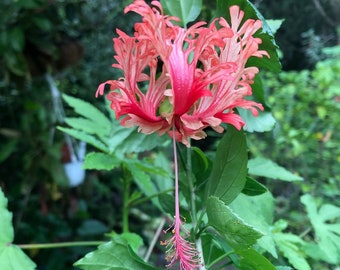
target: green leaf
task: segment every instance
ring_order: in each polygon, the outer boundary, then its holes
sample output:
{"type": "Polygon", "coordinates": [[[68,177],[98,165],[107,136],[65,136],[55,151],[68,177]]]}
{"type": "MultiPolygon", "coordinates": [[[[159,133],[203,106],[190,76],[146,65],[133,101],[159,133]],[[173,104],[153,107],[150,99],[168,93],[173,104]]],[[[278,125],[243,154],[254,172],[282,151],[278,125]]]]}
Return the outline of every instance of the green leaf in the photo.
{"type": "Polygon", "coordinates": [[[138,153],[143,152],[148,150],[149,151],[160,145],[164,142],[164,137],[160,137],[157,133],[150,134],[146,134],[138,132],[136,128],[130,129],[123,127],[124,131],[120,130],[119,134],[126,134],[126,137],[122,136],[118,136],[116,132],[111,135],[110,142],[110,148],[117,156],[122,156],[126,153],[133,153],[131,152],[138,153]]]}
{"type": "Polygon", "coordinates": [[[126,240],[126,241],[135,253],[137,253],[140,247],[143,246],[143,241],[142,237],[137,234],[133,233],[124,233],[119,236],[123,239],[126,240]]]}
{"type": "Polygon", "coordinates": [[[276,270],[275,266],[267,259],[262,255],[253,249],[248,249],[246,250],[238,251],[237,254],[240,255],[239,262],[239,269],[242,270],[276,270]]]}
{"type": "Polygon", "coordinates": [[[11,244],[14,238],[14,232],[12,224],[12,214],[7,209],[7,200],[4,195],[0,187],[0,190],[0,236],[0,270],[31,270],[36,269],[36,265],[20,248],[12,244],[11,244]]]}
{"type": "Polygon", "coordinates": [[[17,52],[22,52],[24,48],[25,44],[25,36],[22,28],[20,27],[16,27],[12,29],[11,28],[9,35],[9,37],[12,49],[17,52]]]}
{"type": "Polygon", "coordinates": [[[268,191],[266,187],[260,183],[258,182],[254,179],[250,177],[247,177],[247,180],[245,185],[242,191],[242,193],[243,193],[249,196],[254,196],[262,194],[268,191]]]}
{"type": "Polygon", "coordinates": [[[138,166],[138,161],[128,161],[128,159],[125,163],[126,166],[129,170],[130,171],[134,181],[142,192],[147,196],[150,196],[158,193],[158,191],[156,187],[153,183],[149,175],[142,169],[138,166]]]}
{"type": "Polygon", "coordinates": [[[97,129],[101,132],[108,135],[111,129],[112,124],[110,120],[99,110],[96,107],[89,103],[80,99],[69,96],[65,94],[62,95],[62,96],[66,103],[74,109],[76,113],[88,119],[97,124],[97,129]]]}
{"type": "Polygon", "coordinates": [[[311,195],[307,194],[301,197],[301,202],[305,205],[309,219],[312,224],[315,231],[316,240],[320,249],[324,254],[323,259],[329,263],[336,264],[340,262],[340,223],[334,223],[334,221],[340,218],[340,208],[336,206],[328,204],[323,205],[318,209],[314,198],[311,195]]]}
{"type": "Polygon", "coordinates": [[[273,34],[271,29],[264,19],[262,15],[257,9],[250,1],[246,0],[217,0],[217,16],[225,17],[230,22],[229,6],[238,5],[245,13],[244,20],[249,18],[256,19],[260,19],[263,24],[262,31],[258,31],[254,36],[261,38],[262,42],[260,46],[260,50],[266,50],[270,56],[270,58],[265,57],[259,58],[254,57],[250,58],[247,64],[251,66],[263,67],[275,72],[279,72],[281,69],[281,65],[278,57],[277,50],[278,48],[275,42],[273,34]]]}
{"type": "Polygon", "coordinates": [[[206,156],[202,150],[197,147],[191,147],[192,170],[192,171],[195,176],[196,180],[197,181],[196,186],[205,181],[209,176],[211,172],[212,166],[211,162],[206,156]]]}
{"type": "Polygon", "coordinates": [[[175,212],[174,211],[174,207],[175,203],[174,196],[169,194],[163,193],[158,196],[158,199],[161,207],[164,212],[171,215],[172,216],[174,216],[175,212]]]}
{"type": "Polygon", "coordinates": [[[103,142],[107,141],[107,139],[109,127],[108,126],[106,130],[101,130],[97,122],[84,118],[75,118],[67,117],[69,118],[65,118],[65,123],[74,129],[82,131],[89,134],[96,134],[103,142]]]}
{"type": "Polygon", "coordinates": [[[121,161],[115,157],[104,153],[95,152],[91,152],[86,155],[85,160],[83,166],[84,169],[106,170],[111,170],[116,167],[119,166],[121,161]]]}
{"type": "Polygon", "coordinates": [[[274,239],[276,244],[278,248],[288,260],[293,267],[297,270],[310,270],[311,268],[306,259],[305,258],[306,254],[302,251],[302,247],[306,244],[304,242],[301,238],[296,235],[289,233],[275,233],[274,235],[274,239]]]}
{"type": "Polygon", "coordinates": [[[82,131],[77,130],[69,128],[62,127],[58,127],[58,131],[59,130],[66,133],[79,140],[87,143],[90,144],[100,150],[104,152],[108,152],[108,147],[102,142],[94,136],[92,135],[90,135],[82,131]]]}
{"type": "Polygon", "coordinates": [[[290,172],[289,171],[270,160],[261,157],[257,157],[257,158],[249,160],[248,163],[249,174],[259,176],[287,181],[301,181],[304,179],[303,178],[290,172]]]}
{"type": "Polygon", "coordinates": [[[108,227],[102,222],[98,220],[92,219],[86,219],[88,220],[84,220],[81,225],[77,228],[77,233],[79,236],[88,237],[101,235],[107,232],[108,232],[108,227]]]}
{"type": "Polygon", "coordinates": [[[270,28],[272,33],[275,34],[277,31],[281,26],[284,21],[284,19],[269,19],[271,20],[266,20],[267,23],[270,28]]]}
{"type": "Polygon", "coordinates": [[[224,202],[213,196],[210,196],[207,201],[207,206],[208,224],[215,228],[219,232],[225,237],[226,242],[236,250],[246,249],[256,243],[257,241],[263,234],[248,224],[243,220],[227,206],[224,202]]]}
{"type": "Polygon", "coordinates": [[[52,24],[50,19],[46,17],[38,16],[33,16],[32,19],[33,23],[41,30],[45,32],[51,31],[53,25],[52,24]]]}
{"type": "Polygon", "coordinates": [[[7,244],[12,242],[14,238],[14,231],[12,225],[12,213],[10,213],[7,209],[7,200],[4,195],[4,194],[0,188],[0,229],[1,227],[0,234],[0,246],[6,246],[7,244]]]}
{"type": "Polygon", "coordinates": [[[245,122],[246,124],[244,128],[244,130],[248,131],[249,132],[264,132],[271,131],[274,127],[276,123],[276,121],[271,112],[265,111],[259,111],[259,113],[257,117],[253,116],[250,110],[247,110],[239,108],[238,110],[240,115],[245,122]]]}
{"type": "Polygon", "coordinates": [[[216,152],[216,156],[213,165],[212,172],[207,184],[207,191],[206,195],[207,197],[211,195],[218,197],[227,204],[233,201],[236,197],[243,189],[246,181],[247,171],[247,152],[246,139],[244,133],[229,125],[226,133],[220,142],[216,152]]]}
{"type": "Polygon", "coordinates": [[[259,246],[270,253],[273,257],[278,258],[277,253],[273,236],[272,230],[271,230],[274,217],[274,199],[270,192],[267,192],[257,196],[248,196],[241,194],[229,205],[232,210],[241,218],[248,224],[252,226],[262,233],[264,235],[257,242],[259,246]]]}
{"type": "Polygon", "coordinates": [[[202,5],[202,0],[161,0],[163,6],[169,11],[171,15],[180,18],[181,22],[182,22],[184,27],[186,27],[188,23],[193,21],[197,18],[200,13],[202,5]]]}
{"type": "Polygon", "coordinates": [[[116,236],[113,240],[107,243],[100,245],[97,250],[87,254],[86,256],[76,262],[74,265],[84,270],[129,270],[133,269],[144,270],[154,270],[158,269],[146,263],[140,258],[136,254],[130,246],[127,240],[120,236],[116,236]]]}
{"type": "Polygon", "coordinates": [[[18,247],[14,245],[4,246],[0,246],[0,269],[3,270],[32,270],[36,269],[36,266],[34,262],[18,247]]]}
{"type": "Polygon", "coordinates": [[[7,159],[16,149],[17,143],[18,145],[18,140],[16,139],[11,139],[11,140],[7,142],[4,140],[2,140],[2,146],[0,148],[0,163],[1,163],[7,159]]]}

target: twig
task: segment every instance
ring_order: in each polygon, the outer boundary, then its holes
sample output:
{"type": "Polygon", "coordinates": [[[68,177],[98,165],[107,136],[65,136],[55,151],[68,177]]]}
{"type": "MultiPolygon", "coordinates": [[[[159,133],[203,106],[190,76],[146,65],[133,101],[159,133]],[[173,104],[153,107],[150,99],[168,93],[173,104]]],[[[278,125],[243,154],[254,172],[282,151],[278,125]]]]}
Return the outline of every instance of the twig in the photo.
{"type": "Polygon", "coordinates": [[[147,262],[148,262],[149,259],[153,250],[160,235],[162,231],[165,224],[166,219],[167,218],[163,217],[156,231],[154,236],[146,253],[144,257],[144,261],[147,262]]]}

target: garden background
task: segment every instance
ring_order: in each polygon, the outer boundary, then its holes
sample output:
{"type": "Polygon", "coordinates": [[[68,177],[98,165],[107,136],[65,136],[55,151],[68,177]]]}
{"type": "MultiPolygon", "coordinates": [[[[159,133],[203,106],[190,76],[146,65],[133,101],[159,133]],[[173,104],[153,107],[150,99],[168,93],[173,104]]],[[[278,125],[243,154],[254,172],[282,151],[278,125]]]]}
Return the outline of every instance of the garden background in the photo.
{"type": "MultiPolygon", "coordinates": [[[[105,241],[113,231],[119,233],[123,230],[121,220],[123,206],[120,177],[125,172],[118,170],[87,170],[81,184],[70,184],[65,168],[72,158],[72,149],[76,152],[84,150],[83,145],[63,133],[59,127],[66,127],[71,124],[64,117],[76,117],[73,97],[89,102],[109,116],[104,98],[95,98],[95,92],[100,82],[120,76],[111,67],[113,60],[112,41],[117,27],[131,34],[135,22],[140,18],[134,14],[123,15],[123,9],[130,1],[89,0],[85,1],[2,0],[0,4],[0,75],[0,186],[8,200],[8,208],[12,213],[16,244],[56,243],[78,241],[105,241]],[[62,100],[58,93],[67,94],[62,100]]],[[[282,72],[265,72],[261,74],[268,108],[272,112],[262,116],[257,124],[265,128],[266,132],[257,132],[256,125],[248,128],[247,139],[253,169],[252,174],[271,191],[275,199],[275,217],[277,230],[286,232],[281,241],[290,245],[280,249],[279,261],[283,265],[293,260],[289,253],[295,252],[305,258],[312,269],[339,269],[340,257],[339,214],[340,184],[340,68],[339,25],[340,3],[336,0],[287,0],[283,1],[253,0],[253,4],[259,9],[266,19],[283,20],[275,36],[282,65],[282,72]],[[281,180],[276,177],[277,170],[283,170],[281,180]],[[321,247],[327,255],[317,252],[321,247]]],[[[31,248],[25,250],[40,269],[62,270],[75,269],[72,264],[96,247],[90,246],[78,246],[53,249],[31,248]]],[[[133,188],[140,200],[138,207],[130,209],[130,231],[142,234],[145,242],[150,241],[158,225],[161,212],[148,201],[144,202],[137,183],[133,188]]],[[[192,143],[209,155],[214,152],[221,137],[209,132],[208,139],[192,143]]],[[[159,179],[170,178],[171,172],[152,169],[150,164],[135,168],[136,179],[144,172],[157,174],[159,179]]],[[[214,17],[216,7],[212,1],[204,0],[199,19],[207,21],[214,17]]],[[[151,259],[155,264],[164,265],[162,246],[158,246],[151,259]]],[[[168,142],[160,138],[164,153],[163,159],[157,158],[157,168],[165,166],[168,142]]],[[[152,158],[153,151],[144,151],[138,154],[139,159],[152,158]]],[[[131,149],[129,141],[118,150],[125,156],[131,149]]],[[[156,142],[148,141],[141,144],[151,145],[156,142]]],[[[85,149],[91,152],[92,146],[88,144],[85,149]]]]}

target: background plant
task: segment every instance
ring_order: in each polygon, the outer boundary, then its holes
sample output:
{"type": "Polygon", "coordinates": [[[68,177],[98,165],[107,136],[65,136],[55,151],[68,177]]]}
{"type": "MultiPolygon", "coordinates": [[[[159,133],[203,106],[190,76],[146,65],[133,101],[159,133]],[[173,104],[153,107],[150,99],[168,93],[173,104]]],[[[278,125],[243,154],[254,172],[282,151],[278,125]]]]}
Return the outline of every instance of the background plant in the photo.
{"type": "MultiPolygon", "coordinates": [[[[122,186],[120,180],[123,174],[121,163],[116,160],[115,170],[88,171],[85,183],[82,187],[70,189],[60,161],[62,155],[61,148],[64,138],[61,132],[56,132],[51,142],[51,132],[57,125],[55,115],[51,114],[52,102],[45,79],[31,69],[25,56],[26,44],[34,44],[39,52],[31,53],[38,59],[47,52],[49,61],[43,61],[43,72],[49,70],[55,75],[57,84],[61,91],[98,104],[98,108],[105,113],[105,103],[93,99],[93,91],[101,81],[112,75],[109,67],[112,61],[110,41],[115,27],[126,26],[127,30],[133,26],[134,18],[117,15],[125,4],[102,1],[73,2],[55,1],[47,3],[43,1],[2,1],[1,6],[1,72],[0,116],[1,150],[1,185],[9,200],[9,209],[14,213],[15,243],[38,243],[85,240],[109,240],[102,233],[113,230],[121,233],[122,199],[122,186]],[[56,63],[62,59],[59,46],[65,36],[75,44],[80,43],[85,49],[80,63],[72,69],[56,68],[56,63]]],[[[334,240],[338,231],[338,161],[336,124],[338,111],[338,59],[335,51],[328,59],[317,65],[315,70],[265,75],[263,81],[272,111],[279,123],[272,133],[265,133],[258,139],[247,134],[249,148],[252,159],[248,164],[251,175],[267,185],[273,193],[275,200],[267,193],[249,198],[242,195],[229,207],[246,221],[249,213],[242,213],[238,206],[264,202],[258,224],[247,223],[263,232],[273,236],[261,238],[259,250],[266,249],[271,262],[277,265],[292,265],[297,269],[307,269],[304,255],[312,269],[332,269],[336,264],[336,256],[329,257],[318,250],[327,246],[317,240],[331,236],[334,240]],[[297,181],[302,178],[282,171],[278,174],[269,174],[283,168],[268,162],[270,158],[294,173],[304,177],[304,182],[287,183],[287,179],[297,181]],[[305,192],[311,193],[314,197],[306,196],[302,197],[310,218],[305,215],[305,206],[299,203],[299,196],[305,192]],[[257,171],[259,163],[266,166],[264,170],[257,171]],[[286,182],[272,181],[281,178],[286,182]],[[271,226],[271,234],[267,233],[271,226]],[[325,166],[318,166],[322,162],[325,166]]],[[[146,196],[133,180],[130,187],[132,202],[138,203],[138,207],[130,207],[130,230],[142,234],[145,242],[150,240],[160,224],[159,213],[170,210],[171,196],[161,195],[162,207],[153,207],[157,198],[152,196],[153,204],[143,203],[146,196]],[[148,225],[148,230],[139,224],[141,217],[148,225]]],[[[70,269],[74,261],[94,248],[75,247],[66,249],[32,249],[28,253],[40,267],[51,269],[70,269]]],[[[192,150],[193,170],[200,184],[209,173],[214,159],[215,146],[221,138],[210,136],[209,142],[198,145],[203,149],[210,149],[206,157],[197,147],[192,150]]],[[[145,179],[155,177],[148,165],[162,167],[169,162],[165,157],[167,152],[166,146],[155,159],[152,152],[145,155],[146,163],[138,164],[136,171],[146,166],[151,173],[145,179]]],[[[220,239],[204,233],[202,243],[214,243],[211,253],[210,262],[225,254],[229,247],[219,245],[220,239]]],[[[136,242],[133,251],[142,241],[134,235],[131,239],[120,235],[112,243],[129,253],[126,243],[136,242]]],[[[320,19],[310,20],[299,13],[299,18],[306,27],[313,28],[312,21],[332,33],[337,32],[335,27],[325,27],[320,19]]],[[[266,17],[280,17],[263,1],[255,1],[266,17]]],[[[287,27],[283,25],[278,35],[286,33],[302,42],[299,34],[291,34],[294,25],[287,27]]],[[[203,2],[203,15],[212,18],[212,2],[203,2]]],[[[299,59],[299,63],[310,63],[309,58],[290,57],[286,51],[283,59],[299,59]]],[[[229,228],[220,223],[219,228],[223,237],[228,237],[229,228]]],[[[327,247],[328,254],[335,254],[338,249],[335,242],[327,247]]],[[[249,259],[259,258],[258,253],[251,251],[243,255],[249,259]]],[[[163,168],[156,172],[162,180],[167,175],[163,168]]],[[[71,107],[67,107],[67,115],[78,117],[71,107]]],[[[7,233],[1,244],[2,249],[10,239],[7,233]]],[[[273,126],[268,113],[263,123],[273,126]]],[[[279,5],[281,10],[292,11],[289,5],[279,5]]],[[[278,41],[282,48],[288,48],[283,41],[290,40],[284,38],[278,41]]],[[[151,259],[156,262],[162,252],[156,252],[151,259]]],[[[320,60],[328,54],[316,51],[320,60]]],[[[217,201],[210,201],[211,208],[219,206],[217,201]]],[[[322,45],[330,33],[323,32],[322,45]]],[[[1,217],[5,215],[5,204],[2,203],[1,217]]],[[[328,44],[336,44],[336,38],[331,38],[328,44]]],[[[302,51],[300,45],[289,51],[302,51]]],[[[243,260],[242,267],[251,267],[243,260]]],[[[285,63],[284,68],[296,67],[285,63]]],[[[315,27],[315,34],[320,35],[319,30],[315,27]]],[[[157,183],[164,183],[157,179],[151,179],[157,183]]],[[[89,151],[99,150],[90,146],[89,151]]],[[[250,186],[246,192],[251,192],[251,179],[250,186]]],[[[4,226],[9,227],[7,218],[4,226]]]]}

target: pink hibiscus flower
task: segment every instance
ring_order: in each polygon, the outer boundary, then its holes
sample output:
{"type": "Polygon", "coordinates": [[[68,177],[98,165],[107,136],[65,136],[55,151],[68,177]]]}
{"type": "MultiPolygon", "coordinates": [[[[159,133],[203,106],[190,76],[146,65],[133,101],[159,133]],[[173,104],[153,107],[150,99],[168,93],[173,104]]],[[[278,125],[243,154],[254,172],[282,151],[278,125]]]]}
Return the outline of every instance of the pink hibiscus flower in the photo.
{"type": "Polygon", "coordinates": [[[163,243],[168,247],[167,257],[170,267],[179,261],[180,269],[187,270],[196,270],[202,265],[200,257],[193,244],[187,241],[188,234],[180,217],[177,156],[176,147],[176,140],[189,146],[189,138],[198,140],[206,137],[205,128],[209,126],[218,132],[223,132],[222,123],[232,124],[239,130],[245,124],[241,117],[235,112],[235,108],[249,109],[255,117],[258,113],[258,109],[263,110],[262,105],[245,98],[252,95],[251,85],[255,76],[259,72],[257,67],[245,67],[249,57],[270,57],[266,51],[259,50],[260,39],[253,36],[262,26],[261,21],[250,19],[243,21],[244,13],[238,6],[233,6],[229,9],[231,20],[230,24],[223,18],[216,19],[209,26],[204,22],[199,22],[186,29],[172,23],[180,19],[164,15],[160,2],[154,0],[149,7],[144,0],[136,0],[125,8],[125,12],[134,11],[142,16],[142,22],[136,23],[134,36],[130,36],[117,29],[118,37],[113,39],[116,63],[112,66],[123,71],[123,77],[117,80],[110,80],[99,85],[97,94],[104,94],[106,84],[110,85],[110,91],[107,97],[121,124],[127,127],[137,126],[139,131],[148,134],[156,132],[161,135],[167,132],[173,138],[175,173],[175,215],[172,233],[172,237],[163,243]]]}
{"type": "Polygon", "coordinates": [[[230,123],[240,130],[244,124],[242,118],[235,112],[235,108],[250,109],[255,117],[258,113],[258,109],[263,109],[262,105],[244,98],[252,94],[251,84],[258,71],[257,67],[246,67],[247,60],[251,57],[258,57],[269,56],[267,52],[259,50],[260,39],[253,36],[262,26],[261,21],[249,19],[241,24],[244,14],[237,6],[231,6],[230,11],[231,20],[230,24],[223,18],[213,21],[208,27],[205,22],[197,23],[187,29],[173,24],[178,18],[164,15],[160,2],[154,0],[151,7],[142,0],[136,0],[125,8],[125,12],[134,11],[142,16],[142,22],[135,25],[135,33],[132,37],[119,30],[117,32],[119,36],[113,39],[116,63],[112,66],[123,71],[124,76],[117,80],[111,80],[103,83],[98,87],[97,94],[103,94],[106,83],[110,85],[110,93],[106,96],[111,103],[111,107],[116,113],[117,119],[121,118],[121,124],[128,127],[137,126],[140,131],[146,134],[157,132],[161,135],[167,132],[185,145],[189,145],[189,138],[198,140],[206,137],[205,128],[209,126],[218,132],[224,131],[220,123],[230,123]],[[141,88],[143,82],[147,82],[147,89],[141,88]],[[161,72],[157,75],[157,68],[161,66],[161,72]],[[173,135],[172,125],[176,127],[173,135]]]}

